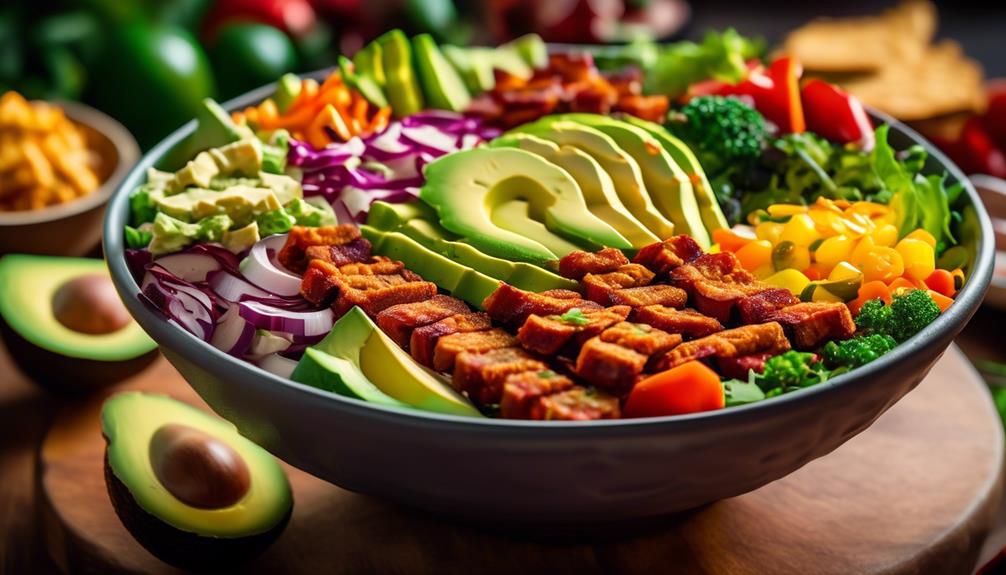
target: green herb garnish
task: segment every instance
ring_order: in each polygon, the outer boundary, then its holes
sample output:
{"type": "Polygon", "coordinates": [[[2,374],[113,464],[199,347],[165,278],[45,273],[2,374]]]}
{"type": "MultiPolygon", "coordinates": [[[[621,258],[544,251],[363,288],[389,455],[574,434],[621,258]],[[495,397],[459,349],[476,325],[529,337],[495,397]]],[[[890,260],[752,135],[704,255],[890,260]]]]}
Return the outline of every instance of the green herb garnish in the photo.
{"type": "Polygon", "coordinates": [[[590,319],[584,315],[581,309],[575,306],[560,316],[559,317],[560,320],[566,323],[582,326],[590,323],[590,319]]]}

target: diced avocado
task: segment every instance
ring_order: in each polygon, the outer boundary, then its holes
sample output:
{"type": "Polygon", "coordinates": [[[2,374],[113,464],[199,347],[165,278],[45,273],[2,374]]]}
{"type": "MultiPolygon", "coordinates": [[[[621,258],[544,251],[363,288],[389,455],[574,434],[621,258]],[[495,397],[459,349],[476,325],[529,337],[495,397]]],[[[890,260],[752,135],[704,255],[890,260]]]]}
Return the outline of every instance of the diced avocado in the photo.
{"type": "Polygon", "coordinates": [[[632,116],[628,115],[623,118],[630,123],[645,130],[659,141],[668,153],[685,172],[691,180],[705,227],[710,233],[714,230],[728,228],[729,225],[721,209],[708,179],[697,158],[690,148],[661,125],[632,116]]]}
{"type": "Polygon", "coordinates": [[[428,34],[419,34],[413,38],[412,43],[416,66],[426,103],[430,108],[458,111],[464,110],[470,102],[470,95],[461,78],[441,52],[432,36],[428,34]]]}
{"type": "MultiPolygon", "coordinates": [[[[412,202],[404,204],[391,204],[383,202],[374,202],[368,214],[368,225],[382,231],[393,231],[402,233],[432,251],[451,260],[521,289],[538,292],[554,289],[578,289],[577,282],[562,277],[543,268],[524,262],[516,262],[491,256],[466,243],[457,240],[457,236],[443,228],[437,220],[435,211],[423,202],[412,202]]],[[[482,300],[475,294],[471,300],[464,298],[478,308],[482,300]]]]}
{"type": "Polygon", "coordinates": [[[507,134],[528,133],[553,142],[562,146],[572,146],[590,155],[612,179],[619,198],[633,216],[659,238],[666,238],[674,235],[674,224],[663,216],[653,203],[647,190],[638,164],[630,155],[620,148],[612,138],[597,130],[572,121],[557,121],[552,117],[546,117],[537,121],[514,129],[507,134]]]}
{"type": "Polygon", "coordinates": [[[567,172],[538,156],[522,150],[510,148],[477,148],[448,154],[427,165],[425,170],[426,182],[420,192],[420,198],[436,209],[442,225],[482,251],[498,257],[543,265],[568,253],[556,253],[526,236],[531,222],[542,224],[551,232],[574,241],[584,249],[596,249],[602,246],[630,249],[632,245],[608,224],[590,213],[577,184],[567,172]],[[494,215],[501,207],[512,219],[504,220],[494,215]]]}
{"type": "Polygon", "coordinates": [[[532,33],[521,36],[503,45],[503,47],[511,47],[517,52],[527,65],[534,69],[546,68],[548,60],[547,46],[541,37],[537,34],[532,33]]]}
{"type": "Polygon", "coordinates": [[[471,93],[478,94],[491,90],[495,87],[495,79],[492,62],[486,54],[479,52],[475,52],[456,46],[446,45],[441,47],[442,53],[460,75],[471,93]]]}
{"type": "Polygon", "coordinates": [[[653,202],[665,217],[674,222],[676,233],[691,235],[704,249],[710,246],[710,236],[704,225],[691,181],[685,173],[665,150],[662,144],[644,130],[626,122],[605,116],[593,114],[574,113],[556,116],[558,120],[566,119],[592,127],[612,137],[619,146],[633,157],[640,167],[644,182],[653,202]]]}
{"type": "Polygon", "coordinates": [[[376,40],[381,49],[381,62],[386,84],[386,94],[396,117],[404,117],[422,111],[425,105],[422,92],[413,65],[413,57],[411,44],[406,36],[401,30],[395,29],[386,33],[376,40]]]}
{"type": "Polygon", "coordinates": [[[237,254],[249,249],[260,240],[259,228],[258,223],[254,221],[236,230],[227,230],[223,232],[220,242],[224,247],[233,253],[237,254]]]}
{"type": "MultiPolygon", "coordinates": [[[[291,380],[341,395],[355,398],[372,403],[400,407],[409,406],[385,394],[363,375],[359,367],[359,357],[343,357],[330,354],[315,348],[306,348],[304,354],[291,375],[291,380]]],[[[339,320],[347,322],[341,329],[346,345],[356,344],[356,351],[365,344],[372,334],[364,323],[356,321],[355,315],[348,314],[339,320]]],[[[346,348],[347,353],[353,351],[346,348]]]]}
{"type": "Polygon", "coordinates": [[[562,168],[570,174],[579,186],[590,211],[608,223],[631,243],[634,248],[641,248],[649,244],[658,242],[661,240],[636,219],[623,204],[615,191],[615,187],[611,178],[590,155],[574,147],[554,143],[529,134],[517,133],[498,138],[491,142],[491,147],[516,147],[538,155],[562,168]]]}
{"type": "Polygon", "coordinates": [[[260,172],[263,158],[261,142],[255,136],[219,147],[206,150],[200,153],[174,174],[174,178],[165,186],[165,193],[170,194],[179,192],[190,186],[204,188],[209,188],[213,178],[220,175],[227,176],[237,175],[254,176],[260,172]]]}
{"type": "Polygon", "coordinates": [[[302,86],[301,80],[296,74],[288,73],[282,76],[277,83],[273,99],[280,113],[284,113],[293,102],[299,96],[302,86]]]}
{"type": "Polygon", "coordinates": [[[115,292],[104,261],[100,259],[54,257],[10,254],[0,259],[0,329],[11,357],[33,380],[49,386],[76,391],[115,383],[145,367],[156,357],[156,345],[131,318],[115,292]]]}
{"type": "Polygon", "coordinates": [[[191,138],[192,146],[197,150],[220,147],[252,136],[251,130],[246,126],[238,126],[227,112],[214,100],[206,98],[196,113],[197,127],[191,138]]]}
{"type": "Polygon", "coordinates": [[[485,54],[492,63],[494,69],[500,70],[510,75],[523,79],[528,79],[532,76],[533,72],[532,68],[526,63],[517,49],[511,46],[501,46],[493,48],[470,48],[473,52],[485,54]]]}
{"type": "Polygon", "coordinates": [[[478,307],[486,297],[499,287],[500,281],[483,273],[424,247],[421,243],[399,232],[386,232],[364,225],[360,230],[372,245],[373,252],[405,263],[406,267],[450,293],[454,296],[478,307]]]}
{"type": "MultiPolygon", "coordinates": [[[[333,380],[338,379],[345,383],[348,378],[359,385],[352,390],[357,392],[363,389],[360,378],[372,384],[382,395],[377,397],[369,388],[367,400],[372,397],[382,398],[381,402],[387,404],[383,397],[389,397],[401,404],[428,411],[450,414],[480,417],[480,413],[462,396],[456,392],[438,376],[417,363],[391,339],[381,331],[360,308],[354,307],[336,322],[329,334],[313,348],[329,355],[346,361],[340,363],[337,372],[332,372],[333,380]]],[[[291,377],[298,382],[300,363],[291,377]]]]}
{"type": "Polygon", "coordinates": [[[241,435],[232,424],[197,408],[165,396],[136,392],[123,392],[105,401],[101,414],[102,433],[106,440],[105,475],[114,508],[125,526],[136,539],[158,558],[187,570],[230,570],[256,556],[281,534],[291,515],[293,502],[290,486],[283,468],[273,456],[241,435]]]}
{"type": "Polygon", "coordinates": [[[185,221],[194,222],[206,217],[222,213],[228,215],[239,225],[243,225],[251,221],[255,215],[279,209],[284,205],[277,199],[277,195],[272,189],[260,187],[233,186],[221,192],[200,188],[191,188],[185,192],[160,199],[156,204],[161,212],[175,218],[185,221]]]}
{"type": "Polygon", "coordinates": [[[377,86],[383,89],[386,83],[382,61],[382,49],[379,43],[375,40],[370,43],[355,54],[352,60],[356,74],[367,76],[373,79],[377,86]]]}
{"type": "Polygon", "coordinates": [[[389,105],[382,88],[370,74],[366,73],[359,73],[352,61],[344,56],[340,56],[339,61],[340,71],[345,82],[352,88],[358,91],[369,102],[378,107],[385,107],[389,105]]]}

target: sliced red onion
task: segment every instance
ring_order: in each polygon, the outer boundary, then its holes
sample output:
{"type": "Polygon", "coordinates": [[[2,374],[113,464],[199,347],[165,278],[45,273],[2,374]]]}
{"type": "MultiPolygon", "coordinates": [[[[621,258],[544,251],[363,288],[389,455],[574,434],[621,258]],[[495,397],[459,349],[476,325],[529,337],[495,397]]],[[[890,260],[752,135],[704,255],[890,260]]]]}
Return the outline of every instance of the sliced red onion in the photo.
{"type": "Polygon", "coordinates": [[[161,267],[176,277],[189,282],[202,282],[207,280],[207,275],[222,269],[220,261],[208,253],[186,252],[179,252],[157,258],[156,265],[161,267]]]}
{"type": "Polygon", "coordinates": [[[251,324],[241,317],[237,306],[231,306],[221,317],[216,325],[210,344],[235,357],[243,357],[248,351],[252,343],[256,330],[251,324]]]}
{"type": "Polygon", "coordinates": [[[278,376],[289,379],[297,365],[298,361],[284,357],[278,354],[268,354],[258,361],[258,366],[263,369],[278,376]]]}
{"type": "Polygon", "coordinates": [[[145,276],[141,286],[141,294],[144,298],[168,317],[172,321],[199,338],[207,341],[213,336],[214,326],[212,301],[205,293],[200,298],[192,292],[201,293],[195,286],[186,286],[181,281],[171,282],[159,278],[157,274],[148,272],[145,276]]]}
{"type": "Polygon", "coordinates": [[[446,154],[457,150],[456,143],[456,138],[451,134],[445,132],[430,125],[421,125],[417,126],[402,127],[401,132],[401,136],[403,141],[410,143],[417,148],[432,151],[433,153],[446,154]]]}
{"type": "Polygon", "coordinates": [[[313,336],[325,334],[330,331],[334,322],[334,314],[330,308],[314,311],[298,312],[270,306],[259,302],[247,301],[238,303],[240,315],[258,328],[281,332],[287,332],[301,336],[313,336]]]}
{"type": "Polygon", "coordinates": [[[301,278],[282,267],[274,258],[286,242],[287,234],[271,236],[256,243],[251,249],[248,255],[242,263],[241,270],[245,279],[260,288],[278,296],[287,297],[298,296],[300,292],[301,278]]]}

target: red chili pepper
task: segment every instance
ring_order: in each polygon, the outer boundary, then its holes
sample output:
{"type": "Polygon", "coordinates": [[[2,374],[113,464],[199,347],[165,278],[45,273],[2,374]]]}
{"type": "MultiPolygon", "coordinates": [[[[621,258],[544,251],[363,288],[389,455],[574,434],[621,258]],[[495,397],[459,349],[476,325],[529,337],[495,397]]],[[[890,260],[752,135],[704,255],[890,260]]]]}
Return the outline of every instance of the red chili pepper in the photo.
{"type": "Polygon", "coordinates": [[[802,89],[802,99],[807,127],[811,131],[829,140],[842,143],[855,143],[862,149],[867,151],[873,148],[875,141],[873,127],[860,100],[827,82],[816,79],[809,81],[802,89]]]}

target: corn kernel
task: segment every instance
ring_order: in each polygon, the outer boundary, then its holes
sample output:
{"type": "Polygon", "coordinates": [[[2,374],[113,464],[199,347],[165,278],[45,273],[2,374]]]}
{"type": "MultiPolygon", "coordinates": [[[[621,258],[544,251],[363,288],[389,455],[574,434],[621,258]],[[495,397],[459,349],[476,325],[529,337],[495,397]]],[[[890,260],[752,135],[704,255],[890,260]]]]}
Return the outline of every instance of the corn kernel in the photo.
{"type": "Polygon", "coordinates": [[[876,245],[880,246],[889,247],[893,246],[897,243],[898,237],[898,229],[893,225],[884,223],[875,228],[870,234],[872,237],[876,245]]]}
{"type": "Polygon", "coordinates": [[[743,267],[749,271],[753,271],[764,266],[771,266],[772,257],[772,245],[768,240],[761,239],[750,242],[739,250],[735,254],[743,267]]]}
{"type": "Polygon", "coordinates": [[[760,240],[766,240],[773,244],[778,242],[783,229],[783,224],[775,222],[764,222],[757,225],[755,229],[755,235],[760,240]]]}
{"type": "Polygon", "coordinates": [[[916,229],[910,233],[905,236],[905,239],[914,239],[923,241],[932,247],[935,248],[937,241],[932,234],[927,231],[923,229],[916,229]]]}
{"type": "Polygon", "coordinates": [[[790,241],[799,246],[808,246],[822,235],[817,231],[814,220],[808,214],[798,214],[791,217],[791,219],[785,224],[779,237],[779,241],[790,241]]]}
{"type": "Polygon", "coordinates": [[[865,254],[859,267],[863,272],[865,281],[871,281],[878,280],[888,283],[901,276],[905,273],[904,259],[894,248],[879,246],[865,254]]]}
{"type": "Polygon", "coordinates": [[[764,282],[773,286],[787,289],[797,297],[803,290],[810,282],[806,275],[795,269],[786,269],[775,273],[763,279],[764,282]]]}
{"type": "Polygon", "coordinates": [[[905,273],[910,279],[923,280],[931,275],[935,269],[935,253],[933,247],[926,242],[920,239],[911,239],[906,237],[898,243],[895,249],[900,255],[904,262],[905,273]]]}
{"type": "Polygon", "coordinates": [[[815,261],[825,269],[829,270],[842,261],[848,258],[853,248],[853,240],[844,235],[837,235],[824,240],[814,253],[815,261]]]}
{"type": "Polygon", "coordinates": [[[767,209],[768,213],[773,217],[790,216],[807,213],[807,207],[802,205],[792,204],[772,204],[767,209]]]}
{"type": "Polygon", "coordinates": [[[871,236],[862,236],[856,243],[849,255],[847,261],[858,268],[863,269],[863,262],[866,256],[877,247],[871,236]]]}
{"type": "Polygon", "coordinates": [[[843,261],[834,267],[827,279],[830,281],[856,278],[858,277],[862,278],[863,272],[848,262],[843,261]]]}

